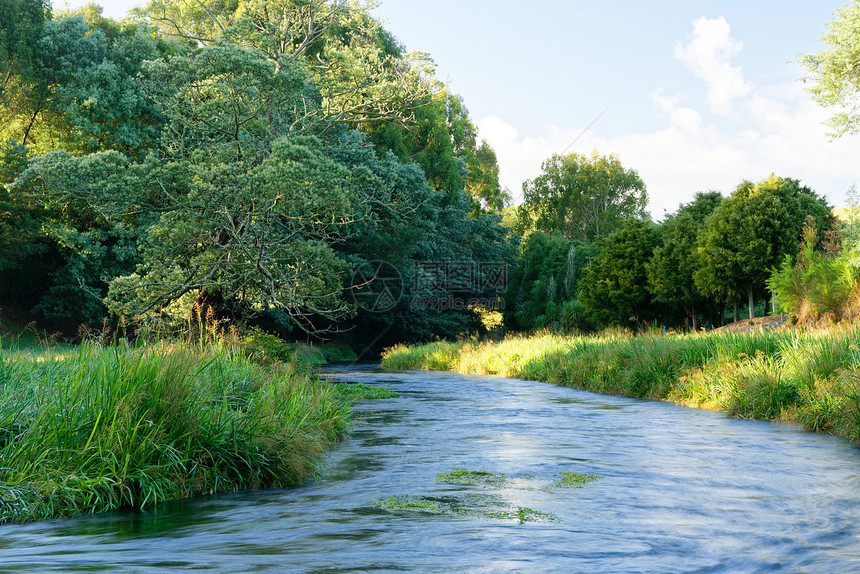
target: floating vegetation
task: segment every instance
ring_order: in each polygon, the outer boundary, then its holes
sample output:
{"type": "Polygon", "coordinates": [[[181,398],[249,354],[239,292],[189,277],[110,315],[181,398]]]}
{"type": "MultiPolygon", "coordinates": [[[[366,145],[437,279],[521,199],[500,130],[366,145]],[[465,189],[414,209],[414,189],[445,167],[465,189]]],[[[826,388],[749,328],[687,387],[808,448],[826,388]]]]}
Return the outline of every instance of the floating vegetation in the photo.
{"type": "Polygon", "coordinates": [[[562,487],[582,488],[588,483],[603,477],[596,475],[588,475],[570,472],[563,472],[563,478],[554,484],[555,486],[562,487]]]}
{"type": "Polygon", "coordinates": [[[334,383],[333,386],[338,397],[345,401],[367,400],[374,399],[386,399],[400,397],[399,393],[395,392],[383,387],[379,386],[362,383],[334,383]]]}
{"type": "Polygon", "coordinates": [[[470,470],[462,468],[457,468],[449,472],[444,472],[437,475],[436,480],[450,484],[467,485],[502,486],[511,482],[505,474],[494,474],[489,472],[483,471],[470,470]]]}
{"type": "Polygon", "coordinates": [[[451,504],[451,499],[444,498],[402,495],[396,495],[380,500],[374,501],[373,506],[380,509],[397,511],[395,510],[435,514],[458,515],[463,515],[462,507],[457,507],[451,504]]]}
{"type": "MultiPolygon", "coordinates": [[[[533,522],[553,522],[559,520],[554,514],[509,503],[501,496],[493,494],[478,494],[471,493],[462,495],[430,496],[398,495],[374,501],[373,506],[379,509],[396,512],[413,512],[437,515],[462,516],[484,519],[507,520],[514,520],[520,523],[533,522]]],[[[549,484],[544,482],[537,487],[529,485],[535,480],[526,476],[513,479],[504,474],[496,474],[481,470],[471,470],[463,468],[456,468],[451,471],[438,474],[435,481],[455,485],[476,485],[484,487],[524,490],[551,490],[557,487],[578,488],[603,477],[563,471],[561,480],[549,484]]]]}
{"type": "Polygon", "coordinates": [[[414,512],[437,515],[462,516],[486,519],[507,520],[516,520],[521,523],[530,522],[548,522],[558,520],[553,514],[525,507],[508,505],[499,496],[479,495],[469,495],[449,497],[433,497],[398,495],[375,501],[373,507],[390,511],[414,512]]]}
{"type": "Polygon", "coordinates": [[[558,519],[554,514],[533,509],[526,507],[518,507],[514,510],[510,510],[483,514],[482,516],[486,518],[492,518],[506,520],[518,520],[521,524],[527,522],[556,522],[558,519]]]}

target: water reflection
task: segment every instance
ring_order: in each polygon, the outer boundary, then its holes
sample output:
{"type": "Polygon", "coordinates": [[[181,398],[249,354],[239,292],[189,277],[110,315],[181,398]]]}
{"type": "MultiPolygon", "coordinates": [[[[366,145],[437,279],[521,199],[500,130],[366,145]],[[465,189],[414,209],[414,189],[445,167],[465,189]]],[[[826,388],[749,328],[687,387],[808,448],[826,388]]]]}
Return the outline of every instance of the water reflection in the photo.
{"type": "Polygon", "coordinates": [[[800,433],[788,426],[726,419],[718,413],[686,409],[669,404],[602,396],[535,383],[499,378],[427,373],[390,374],[364,367],[336,369],[336,380],[383,384],[402,394],[398,399],[362,402],[354,435],[330,456],[323,478],[294,489],[236,493],[169,503],[147,512],[118,512],[73,520],[0,527],[0,572],[159,572],[184,568],[209,572],[662,572],[860,571],[860,458],[857,451],[831,437],[800,433]],[[377,502],[388,497],[444,503],[451,507],[491,505],[506,509],[531,509],[555,516],[556,521],[525,522],[488,518],[474,512],[439,514],[382,508],[377,502]],[[483,470],[510,478],[496,485],[442,483],[435,476],[456,468],[483,470]],[[582,489],[553,487],[565,472],[601,475],[582,489]]]}

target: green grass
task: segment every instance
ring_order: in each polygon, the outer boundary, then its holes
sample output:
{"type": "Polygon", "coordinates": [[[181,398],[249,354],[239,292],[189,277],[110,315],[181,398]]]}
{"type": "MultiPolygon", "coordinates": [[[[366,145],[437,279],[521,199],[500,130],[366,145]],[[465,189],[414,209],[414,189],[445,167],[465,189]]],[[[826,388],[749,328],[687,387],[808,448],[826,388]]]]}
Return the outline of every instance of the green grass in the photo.
{"type": "Polygon", "coordinates": [[[341,400],[352,402],[358,400],[388,399],[400,397],[399,393],[395,392],[383,387],[362,383],[333,383],[333,387],[336,394],[341,400]]]}
{"type": "Polygon", "coordinates": [[[686,405],[723,410],[735,417],[800,422],[807,430],[831,432],[858,444],[860,439],[860,327],[837,327],[828,330],[816,331],[751,331],[742,333],[668,334],[581,336],[564,336],[547,332],[529,336],[511,336],[499,342],[460,341],[451,343],[439,342],[413,347],[397,346],[385,351],[382,366],[394,369],[427,369],[498,375],[536,380],[602,393],[679,402],[686,405]]]}
{"type": "Polygon", "coordinates": [[[298,374],[287,365],[260,366],[234,347],[197,347],[162,344],[134,349],[87,344],[64,354],[45,353],[39,356],[0,351],[0,522],[17,522],[78,515],[125,507],[143,508],[171,499],[216,492],[288,486],[314,475],[327,448],[347,435],[349,408],[329,384],[298,374]]]}

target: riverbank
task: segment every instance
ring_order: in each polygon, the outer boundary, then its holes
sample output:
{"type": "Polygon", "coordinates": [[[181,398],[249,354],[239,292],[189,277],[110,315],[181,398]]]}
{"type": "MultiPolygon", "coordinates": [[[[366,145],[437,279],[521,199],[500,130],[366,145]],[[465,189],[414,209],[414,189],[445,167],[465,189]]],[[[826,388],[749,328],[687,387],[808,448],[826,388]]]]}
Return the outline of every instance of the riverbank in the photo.
{"type": "Polygon", "coordinates": [[[690,406],[722,410],[734,417],[799,423],[807,430],[833,433],[858,445],[860,439],[860,326],[814,331],[785,330],[766,332],[675,334],[568,336],[546,333],[529,336],[510,336],[499,342],[487,341],[436,342],[419,346],[395,346],[384,353],[382,363],[385,368],[439,370],[476,374],[491,374],[541,381],[600,393],[678,402],[690,406]]]}
{"type": "Polygon", "coordinates": [[[133,348],[88,344],[40,354],[0,350],[0,523],[29,521],[92,513],[121,508],[143,508],[168,500],[209,493],[260,488],[282,487],[302,482],[314,474],[327,449],[348,434],[351,400],[342,398],[335,387],[303,371],[306,360],[259,362],[235,345],[161,344],[133,348]]]}

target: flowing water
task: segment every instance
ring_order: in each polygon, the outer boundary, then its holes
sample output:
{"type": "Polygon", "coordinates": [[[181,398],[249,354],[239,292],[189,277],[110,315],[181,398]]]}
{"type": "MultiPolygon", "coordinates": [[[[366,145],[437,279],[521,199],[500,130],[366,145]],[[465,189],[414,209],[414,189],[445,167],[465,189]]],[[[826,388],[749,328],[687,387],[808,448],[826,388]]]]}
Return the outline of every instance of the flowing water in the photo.
{"type": "Polygon", "coordinates": [[[630,572],[860,572],[860,452],[830,436],[801,433],[789,426],[727,419],[721,414],[662,403],[604,396],[522,380],[441,373],[386,373],[367,365],[329,370],[331,380],[380,384],[400,393],[400,398],[359,403],[354,436],[330,455],[323,479],[293,489],[220,495],[166,504],[145,512],[118,512],[76,519],[0,527],[0,572],[158,572],[184,570],[207,572],[630,572]],[[459,468],[492,472],[491,480],[460,484],[439,480],[437,475],[459,468]],[[557,485],[566,472],[600,476],[578,488],[557,485]]]}

